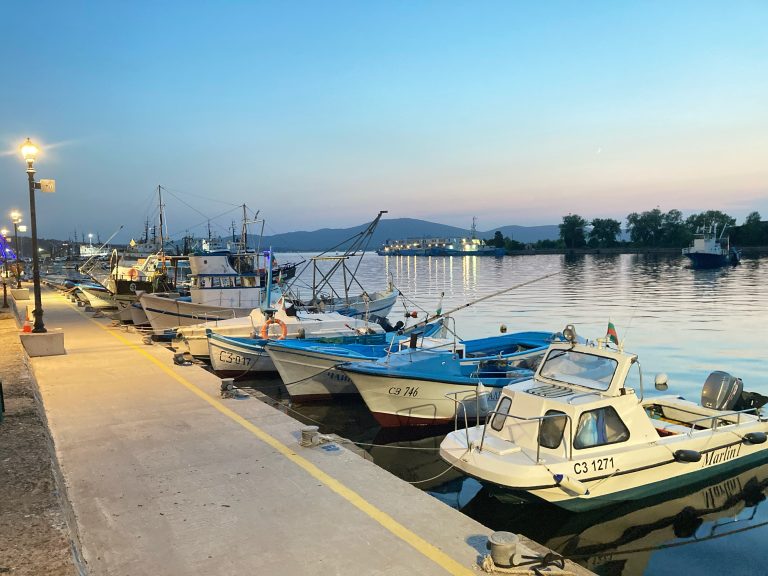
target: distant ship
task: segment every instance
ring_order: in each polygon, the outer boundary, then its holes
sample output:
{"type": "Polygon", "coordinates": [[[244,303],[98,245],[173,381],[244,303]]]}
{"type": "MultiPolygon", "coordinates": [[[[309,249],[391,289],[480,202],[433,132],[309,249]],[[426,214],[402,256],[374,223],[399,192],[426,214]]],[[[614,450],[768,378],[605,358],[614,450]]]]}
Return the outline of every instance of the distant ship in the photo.
{"type": "Polygon", "coordinates": [[[690,258],[692,268],[715,268],[727,265],[735,265],[740,262],[741,254],[737,248],[730,246],[729,237],[725,235],[726,225],[718,236],[716,223],[707,228],[701,229],[694,237],[692,245],[682,251],[683,255],[690,258]]]}
{"type": "Polygon", "coordinates": [[[484,245],[482,241],[476,237],[476,218],[473,218],[470,238],[412,238],[400,240],[388,241],[376,251],[378,255],[387,256],[464,256],[468,255],[477,256],[504,256],[506,252],[505,248],[484,245]]]}

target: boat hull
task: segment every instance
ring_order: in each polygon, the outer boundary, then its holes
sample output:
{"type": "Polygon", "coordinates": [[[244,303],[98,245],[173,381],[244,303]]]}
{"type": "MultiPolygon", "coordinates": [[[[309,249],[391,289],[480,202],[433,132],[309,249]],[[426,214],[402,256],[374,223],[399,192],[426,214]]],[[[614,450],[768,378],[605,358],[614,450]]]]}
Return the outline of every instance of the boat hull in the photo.
{"type": "Polygon", "coordinates": [[[723,426],[714,432],[708,429],[661,438],[656,442],[623,450],[618,444],[611,450],[585,450],[569,459],[542,454],[539,465],[535,465],[537,453],[486,436],[483,451],[478,450],[482,440],[482,427],[456,431],[448,435],[441,445],[440,453],[444,460],[466,473],[489,485],[528,495],[572,511],[586,510],[630,500],[643,498],[722,474],[737,468],[751,465],[768,459],[768,444],[750,444],[741,440],[748,432],[768,432],[766,421],[738,427],[738,434],[729,426],[723,426]],[[702,454],[699,462],[679,461],[674,456],[676,450],[692,450],[702,454]],[[559,482],[553,477],[558,474],[563,476],[559,482]],[[581,494],[573,490],[588,490],[581,494]]]}
{"type": "Polygon", "coordinates": [[[115,301],[114,296],[105,290],[97,290],[90,288],[80,287],[80,291],[84,294],[87,299],[89,304],[92,308],[101,310],[104,309],[114,309],[118,306],[115,301]]]}
{"type": "Polygon", "coordinates": [[[263,347],[255,343],[246,343],[230,338],[222,337],[212,332],[208,337],[208,353],[212,368],[216,374],[225,377],[240,378],[255,374],[274,373],[276,369],[272,360],[263,347]]]}
{"type": "Polygon", "coordinates": [[[213,322],[246,316],[251,312],[252,308],[224,308],[210,305],[196,304],[191,302],[154,295],[144,294],[140,298],[141,305],[154,331],[160,332],[180,326],[191,326],[206,322],[213,322]]]}
{"type": "MultiPolygon", "coordinates": [[[[335,397],[357,395],[358,391],[348,376],[334,367],[351,359],[347,356],[304,350],[297,350],[274,347],[267,344],[267,351],[283,381],[290,396],[294,400],[303,402],[325,400],[335,397]]],[[[366,361],[363,357],[357,361],[366,361]]]]}
{"type": "MultiPolygon", "coordinates": [[[[284,324],[284,332],[281,336],[282,328],[276,324],[272,324],[264,335],[267,338],[280,339],[341,339],[358,336],[365,333],[373,334],[385,332],[379,325],[343,316],[337,313],[308,313],[300,312],[296,315],[290,316],[281,311],[275,316],[284,324]]],[[[186,346],[188,352],[194,357],[205,361],[209,360],[208,341],[208,332],[214,332],[220,336],[240,338],[260,338],[266,319],[260,311],[254,309],[248,316],[189,326],[182,326],[177,330],[179,346],[186,346]]]]}
{"type": "Polygon", "coordinates": [[[132,323],[136,326],[140,326],[150,324],[146,314],[141,306],[139,302],[133,302],[130,306],[130,319],[132,323]]]}
{"type": "Polygon", "coordinates": [[[336,312],[349,317],[361,319],[367,316],[376,316],[384,318],[389,314],[396,301],[399,294],[399,290],[393,289],[372,294],[370,298],[358,297],[346,300],[343,298],[338,298],[328,304],[321,302],[318,307],[321,312],[336,312]]]}
{"type": "Polygon", "coordinates": [[[463,421],[464,415],[473,419],[477,417],[483,418],[499,398],[499,389],[490,389],[488,394],[477,399],[477,385],[457,384],[433,380],[375,375],[345,370],[374,417],[382,427],[413,426],[432,426],[452,423],[458,417],[463,421]],[[448,395],[463,403],[457,408],[457,404],[448,395]]]}
{"type": "Polygon", "coordinates": [[[723,267],[730,263],[729,257],[724,254],[692,253],[687,253],[686,255],[689,259],[691,263],[691,267],[698,269],[707,269],[723,267]]]}

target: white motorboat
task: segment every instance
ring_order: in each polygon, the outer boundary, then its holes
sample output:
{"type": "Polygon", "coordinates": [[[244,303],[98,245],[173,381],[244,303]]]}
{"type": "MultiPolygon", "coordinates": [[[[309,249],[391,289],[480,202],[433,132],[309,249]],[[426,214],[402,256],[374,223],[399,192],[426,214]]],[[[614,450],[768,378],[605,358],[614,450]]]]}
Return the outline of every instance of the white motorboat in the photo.
{"type": "MultiPolygon", "coordinates": [[[[506,387],[485,425],[450,432],[441,445],[441,456],[449,463],[479,480],[536,497],[568,509],[578,510],[651,495],[755,462],[768,455],[766,440],[768,421],[759,414],[759,408],[768,398],[742,392],[742,382],[723,372],[713,372],[704,384],[701,405],[673,396],[643,397],[642,376],[637,356],[605,345],[576,344],[575,333],[571,325],[564,332],[569,342],[551,344],[533,378],[506,387]]],[[[666,390],[666,375],[656,376],[657,389],[666,390]]]]}

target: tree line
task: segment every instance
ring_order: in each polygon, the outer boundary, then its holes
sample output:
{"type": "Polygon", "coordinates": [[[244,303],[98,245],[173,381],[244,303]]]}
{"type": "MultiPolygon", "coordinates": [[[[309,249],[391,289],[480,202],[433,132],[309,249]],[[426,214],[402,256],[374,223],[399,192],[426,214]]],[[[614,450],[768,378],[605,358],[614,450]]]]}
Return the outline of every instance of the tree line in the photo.
{"type": "Polygon", "coordinates": [[[721,211],[711,210],[691,215],[684,219],[682,213],[674,208],[666,213],[657,208],[643,213],[633,212],[627,216],[625,230],[629,237],[629,241],[619,239],[622,233],[622,222],[609,218],[595,218],[590,221],[576,214],[569,214],[562,217],[562,222],[559,226],[559,240],[541,240],[531,245],[526,245],[504,236],[498,230],[492,239],[485,240],[486,244],[505,248],[509,251],[520,250],[530,247],[542,249],[609,248],[624,246],[633,247],[681,248],[690,245],[695,233],[716,225],[718,236],[724,227],[732,245],[743,246],[768,246],[768,222],[763,222],[759,213],[755,211],[749,214],[742,225],[736,226],[736,219],[721,211]]]}

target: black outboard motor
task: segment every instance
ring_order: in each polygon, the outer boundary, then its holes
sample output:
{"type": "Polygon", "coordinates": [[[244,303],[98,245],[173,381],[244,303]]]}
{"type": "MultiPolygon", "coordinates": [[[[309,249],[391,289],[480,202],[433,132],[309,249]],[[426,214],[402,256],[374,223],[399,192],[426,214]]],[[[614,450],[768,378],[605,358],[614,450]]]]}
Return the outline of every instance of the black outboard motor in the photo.
{"type": "Polygon", "coordinates": [[[702,388],[701,405],[704,407],[719,410],[735,410],[737,402],[741,399],[743,388],[742,380],[722,371],[714,371],[707,378],[702,388]]]}
{"type": "Polygon", "coordinates": [[[387,318],[375,315],[371,315],[369,320],[376,323],[382,327],[386,332],[391,332],[395,330],[395,326],[394,328],[387,318]]]}

